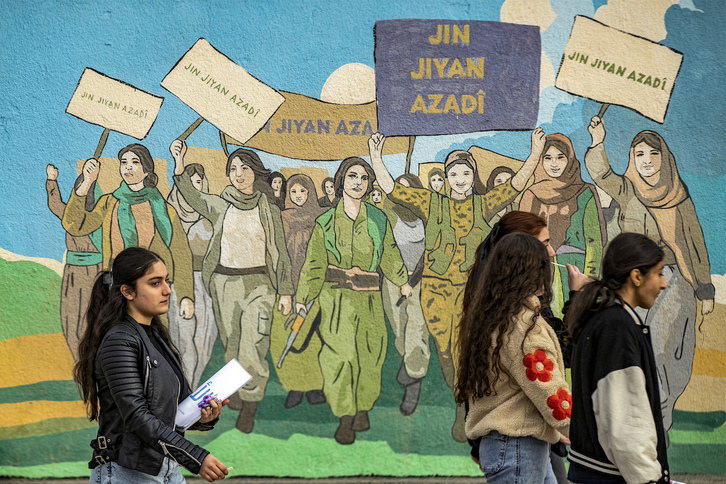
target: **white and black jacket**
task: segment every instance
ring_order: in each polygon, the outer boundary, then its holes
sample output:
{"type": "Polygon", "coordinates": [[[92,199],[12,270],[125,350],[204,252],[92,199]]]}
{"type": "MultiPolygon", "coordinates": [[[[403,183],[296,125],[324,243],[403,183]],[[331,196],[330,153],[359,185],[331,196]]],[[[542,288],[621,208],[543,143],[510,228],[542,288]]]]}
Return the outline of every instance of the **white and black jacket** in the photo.
{"type": "Polygon", "coordinates": [[[666,438],[661,415],[659,386],[649,327],[645,326],[630,306],[623,302],[607,308],[591,317],[582,330],[572,356],[573,405],[570,433],[571,447],[568,458],[579,475],[592,473],[592,477],[621,477],[628,483],[668,483],[670,479],[666,451],[666,438]]]}

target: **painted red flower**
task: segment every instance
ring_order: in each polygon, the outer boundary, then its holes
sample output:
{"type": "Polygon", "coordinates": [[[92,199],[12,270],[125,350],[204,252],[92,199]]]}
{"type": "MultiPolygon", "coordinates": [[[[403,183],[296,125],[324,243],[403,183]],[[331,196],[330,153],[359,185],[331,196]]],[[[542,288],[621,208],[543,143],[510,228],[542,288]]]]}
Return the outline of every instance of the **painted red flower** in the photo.
{"type": "Polygon", "coordinates": [[[527,377],[532,381],[538,380],[542,382],[549,382],[551,379],[551,371],[553,370],[554,366],[553,362],[547,358],[544,350],[538,349],[533,354],[524,355],[523,363],[527,368],[526,373],[527,377]]]}
{"type": "Polygon", "coordinates": [[[571,418],[572,397],[570,393],[563,389],[558,389],[555,395],[548,397],[547,402],[548,406],[552,409],[554,418],[558,420],[563,420],[567,418],[571,418]]]}

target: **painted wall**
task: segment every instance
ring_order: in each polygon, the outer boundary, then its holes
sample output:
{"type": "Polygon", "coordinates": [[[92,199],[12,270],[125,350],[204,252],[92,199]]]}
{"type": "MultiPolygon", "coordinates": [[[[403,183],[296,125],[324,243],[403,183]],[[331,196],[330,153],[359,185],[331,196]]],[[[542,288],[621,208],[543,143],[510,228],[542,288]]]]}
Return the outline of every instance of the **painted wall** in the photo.
{"type": "MultiPolygon", "coordinates": [[[[247,413],[227,409],[214,432],[188,434],[241,475],[320,477],[350,475],[480,475],[461,439],[461,418],[446,382],[454,368],[438,315],[454,319],[459,307],[453,295],[435,301],[426,280],[413,288],[407,331],[396,338],[398,286],[405,282],[401,260],[415,270],[416,247],[384,254],[377,265],[373,249],[363,244],[348,249],[367,273],[379,267],[390,280],[379,290],[365,290],[365,273],[353,292],[328,287],[350,283],[351,273],[325,274],[325,267],[313,269],[314,255],[325,254],[324,233],[313,233],[314,219],[326,210],[322,182],[335,174],[344,156],[368,156],[368,138],[376,126],[365,126],[375,101],[374,22],[387,19],[489,20],[538,26],[542,37],[538,123],[546,134],[561,133],[570,138],[583,183],[590,209],[579,219],[561,216],[566,200],[539,203],[550,194],[553,201],[568,188],[550,193],[535,185],[513,203],[550,216],[550,230],[559,234],[560,262],[577,261],[597,274],[602,244],[629,224],[629,208],[620,205],[617,191],[594,175],[595,163],[608,163],[638,187],[638,171],[627,171],[631,140],[642,130],[654,130],[667,144],[671,157],[661,148],[662,162],[676,167],[697,215],[656,216],[641,196],[640,213],[649,218],[643,229],[670,249],[671,294],[649,318],[668,321],[660,350],[661,376],[671,382],[663,403],[672,419],[669,456],[673,473],[726,473],[726,339],[725,226],[721,219],[726,178],[722,77],[726,5],[719,1],[657,0],[635,3],[616,0],[510,0],[462,5],[455,2],[371,2],[342,9],[319,1],[294,6],[282,1],[259,4],[232,2],[3,2],[0,23],[1,57],[0,138],[2,208],[0,218],[0,406],[5,417],[0,425],[0,476],[88,476],[89,441],[96,436],[96,426],[88,421],[71,375],[86,290],[111,253],[127,242],[129,222],[106,226],[85,216],[84,210],[99,210],[123,184],[116,153],[135,139],[112,131],[100,160],[97,188],[84,186],[88,196],[65,208],[84,163],[97,145],[103,129],[64,113],[81,74],[86,66],[164,98],[159,116],[143,143],[154,158],[160,197],[169,197],[168,220],[149,218],[137,225],[138,242],[167,251],[175,266],[175,303],[167,322],[184,354],[187,377],[201,383],[233,356],[255,370],[256,388],[241,391],[236,405],[247,413]],[[269,288],[256,317],[214,314],[209,291],[219,307],[233,312],[236,301],[250,295],[244,287],[221,293],[208,278],[205,289],[202,262],[210,227],[176,191],[170,145],[198,115],[159,84],[166,74],[200,36],[288,99],[279,112],[252,145],[267,169],[285,175],[290,198],[269,210],[287,242],[276,247],[289,255],[289,279],[255,284],[269,288]],[[582,15],[662,44],[684,54],[664,123],[657,123],[623,107],[611,106],[604,116],[606,158],[585,156],[592,139],[587,127],[601,105],[553,87],[575,15],[582,15]],[[299,302],[316,301],[306,322],[320,312],[320,323],[303,352],[289,354],[280,370],[276,367],[289,334],[286,296],[295,294],[299,302]],[[351,415],[368,410],[369,431],[360,417],[353,445],[341,445],[351,434],[335,436],[342,416],[351,415]],[[325,116],[331,116],[339,138],[300,141],[310,119],[318,135],[325,116]],[[360,378],[364,391],[332,384],[340,368],[354,368],[347,377],[360,378]],[[237,351],[230,338],[246,330],[258,341],[237,351]],[[320,274],[329,281],[324,289],[311,288],[320,274]],[[258,402],[253,420],[242,401],[258,402]],[[567,231],[578,224],[588,236],[567,231]],[[364,334],[368,347],[356,346],[364,334]]],[[[484,185],[498,165],[518,169],[530,151],[530,131],[489,132],[417,137],[409,169],[428,188],[431,173],[453,149],[470,150],[484,185]]],[[[204,122],[187,140],[186,162],[203,165],[209,194],[220,195],[229,183],[217,128],[204,122]]],[[[393,178],[405,173],[407,139],[388,139],[383,158],[393,178]]],[[[376,192],[368,200],[399,224],[411,215],[395,210],[376,192]]],[[[541,166],[533,181],[559,178],[541,166]]],[[[310,328],[306,323],[293,347],[299,351],[310,328]]],[[[228,261],[256,255],[238,248],[228,261]]],[[[450,277],[446,287],[460,290],[450,277]]]]}

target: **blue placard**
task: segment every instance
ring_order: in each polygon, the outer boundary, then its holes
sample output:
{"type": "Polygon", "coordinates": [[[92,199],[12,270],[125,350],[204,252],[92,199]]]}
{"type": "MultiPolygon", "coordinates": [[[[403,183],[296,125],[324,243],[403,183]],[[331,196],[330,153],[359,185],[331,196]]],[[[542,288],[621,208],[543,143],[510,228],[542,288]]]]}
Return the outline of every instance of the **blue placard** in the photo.
{"type": "Polygon", "coordinates": [[[434,135],[465,133],[489,130],[528,130],[536,127],[539,103],[539,84],[541,47],[539,27],[486,21],[424,20],[379,20],[375,25],[375,59],[378,130],[387,136],[434,135]]]}

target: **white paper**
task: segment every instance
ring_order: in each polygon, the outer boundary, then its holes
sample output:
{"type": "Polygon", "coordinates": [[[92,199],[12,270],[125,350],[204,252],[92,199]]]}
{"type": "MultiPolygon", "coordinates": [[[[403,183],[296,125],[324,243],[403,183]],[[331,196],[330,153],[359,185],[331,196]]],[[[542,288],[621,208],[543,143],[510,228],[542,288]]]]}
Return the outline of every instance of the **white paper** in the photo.
{"type": "Polygon", "coordinates": [[[175,420],[176,428],[185,429],[191,426],[201,418],[201,410],[198,406],[206,395],[215,395],[222,401],[230,396],[252,379],[251,375],[246,371],[236,359],[232,359],[222,368],[203,384],[192,394],[179,404],[175,420]]]}

